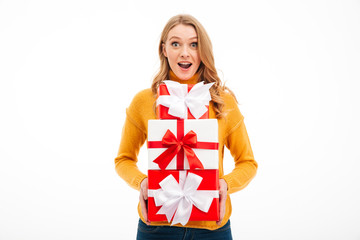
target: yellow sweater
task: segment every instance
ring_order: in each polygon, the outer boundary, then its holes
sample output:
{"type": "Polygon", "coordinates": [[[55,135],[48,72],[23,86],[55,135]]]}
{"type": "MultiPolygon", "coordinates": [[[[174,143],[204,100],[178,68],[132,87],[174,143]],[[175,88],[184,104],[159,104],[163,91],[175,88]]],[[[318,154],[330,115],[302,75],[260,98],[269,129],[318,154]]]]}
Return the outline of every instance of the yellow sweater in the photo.
{"type": "MultiPolygon", "coordinates": [[[[239,110],[235,100],[229,93],[225,93],[222,97],[225,103],[224,111],[227,112],[226,118],[218,119],[219,133],[219,177],[224,179],[227,183],[228,187],[228,194],[234,193],[246,187],[256,174],[257,168],[257,164],[254,158],[247,132],[244,124],[243,117],[239,110]],[[223,167],[224,145],[228,148],[234,160],[235,166],[231,173],[224,175],[223,167]]],[[[137,157],[140,149],[147,139],[148,119],[156,119],[153,107],[156,99],[150,89],[145,89],[137,94],[132,101],[126,112],[127,116],[124,124],[118,154],[115,160],[115,167],[118,174],[132,187],[138,190],[140,189],[140,184],[147,175],[141,172],[137,166],[137,157]]],[[[230,197],[227,195],[226,206],[226,211],[221,226],[218,226],[215,221],[189,221],[185,227],[200,228],[204,228],[212,230],[222,227],[228,220],[232,212],[230,197]]],[[[181,83],[196,84],[197,75],[186,81],[179,80],[174,73],[170,72],[170,79],[181,83]]],[[[212,104],[210,104],[209,113],[209,118],[215,118],[215,114],[212,104]]],[[[166,222],[151,222],[151,225],[171,225],[166,222]]],[[[138,211],[140,218],[144,221],[139,204],[138,211]]]]}

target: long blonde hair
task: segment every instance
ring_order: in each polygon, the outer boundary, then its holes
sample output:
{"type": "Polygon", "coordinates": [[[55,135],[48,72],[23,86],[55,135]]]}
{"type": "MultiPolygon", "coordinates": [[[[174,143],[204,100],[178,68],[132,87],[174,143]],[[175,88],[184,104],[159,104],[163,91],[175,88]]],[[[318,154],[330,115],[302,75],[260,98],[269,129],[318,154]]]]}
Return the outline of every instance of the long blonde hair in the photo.
{"type": "Polygon", "coordinates": [[[209,37],[204,28],[199,21],[190,15],[185,14],[181,14],[173,17],[169,19],[162,32],[161,36],[158,50],[160,61],[160,68],[158,72],[155,76],[151,87],[154,94],[156,94],[158,87],[163,80],[169,79],[169,75],[170,67],[167,59],[163,53],[163,45],[166,41],[170,30],[180,24],[193,26],[197,34],[198,44],[198,48],[199,54],[201,61],[199,68],[197,72],[199,76],[198,81],[203,81],[206,83],[210,83],[215,82],[215,84],[211,87],[210,91],[215,112],[216,118],[220,118],[224,116],[223,110],[224,102],[219,95],[225,91],[227,91],[235,97],[233,93],[226,87],[222,83],[218,76],[217,71],[215,67],[214,58],[212,49],[212,45],[209,37]]]}

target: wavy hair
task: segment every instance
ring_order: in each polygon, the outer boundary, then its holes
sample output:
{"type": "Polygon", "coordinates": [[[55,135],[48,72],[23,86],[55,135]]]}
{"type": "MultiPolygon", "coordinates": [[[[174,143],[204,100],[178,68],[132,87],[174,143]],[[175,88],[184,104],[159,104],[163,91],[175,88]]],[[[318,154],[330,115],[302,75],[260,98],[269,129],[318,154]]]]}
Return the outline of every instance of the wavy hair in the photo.
{"type": "Polygon", "coordinates": [[[164,80],[169,79],[169,75],[170,67],[167,59],[163,53],[163,45],[166,41],[170,30],[180,24],[192,26],[196,30],[198,41],[198,49],[201,62],[197,72],[199,76],[198,82],[203,81],[206,83],[210,83],[214,82],[215,84],[211,87],[210,92],[215,113],[217,118],[224,117],[223,106],[224,108],[224,102],[220,95],[225,91],[228,91],[236,99],[232,91],[223,85],[217,73],[215,66],[212,45],[209,37],[205,29],[197,19],[190,15],[184,14],[180,14],[169,19],[162,32],[158,50],[160,61],[160,67],[158,72],[154,77],[151,88],[154,95],[157,94],[158,87],[162,82],[164,80]]]}

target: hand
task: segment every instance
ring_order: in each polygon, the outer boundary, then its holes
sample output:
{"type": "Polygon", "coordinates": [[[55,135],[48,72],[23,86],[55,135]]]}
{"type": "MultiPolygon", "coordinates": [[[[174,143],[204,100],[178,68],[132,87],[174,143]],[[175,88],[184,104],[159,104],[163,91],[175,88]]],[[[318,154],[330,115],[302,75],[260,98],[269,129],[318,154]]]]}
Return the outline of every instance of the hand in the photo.
{"type": "Polygon", "coordinates": [[[148,219],[147,199],[148,199],[148,178],[144,178],[140,185],[140,194],[139,198],[141,207],[141,211],[145,221],[148,226],[150,223],[150,221],[148,219]]]}
{"type": "Polygon", "coordinates": [[[225,213],[225,206],[227,195],[227,191],[228,187],[226,181],[223,179],[219,179],[219,200],[220,216],[219,221],[215,222],[218,224],[216,225],[221,225],[221,223],[224,217],[225,213]]]}

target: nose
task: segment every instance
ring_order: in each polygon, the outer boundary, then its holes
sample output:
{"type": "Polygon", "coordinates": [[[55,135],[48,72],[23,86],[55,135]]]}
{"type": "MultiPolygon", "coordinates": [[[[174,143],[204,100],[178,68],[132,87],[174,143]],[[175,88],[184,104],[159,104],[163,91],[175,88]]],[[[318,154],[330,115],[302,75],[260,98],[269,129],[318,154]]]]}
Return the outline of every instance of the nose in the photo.
{"type": "Polygon", "coordinates": [[[189,50],[187,46],[186,45],[182,47],[181,52],[181,57],[185,58],[189,57],[189,50]]]}

